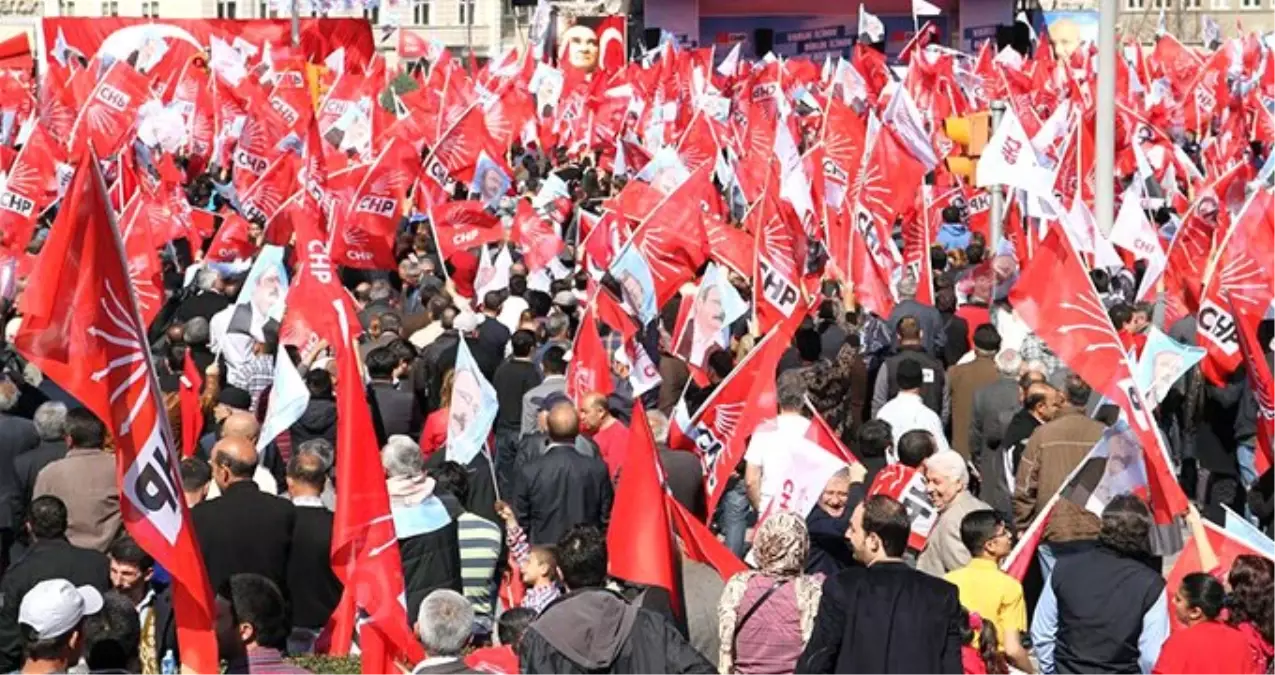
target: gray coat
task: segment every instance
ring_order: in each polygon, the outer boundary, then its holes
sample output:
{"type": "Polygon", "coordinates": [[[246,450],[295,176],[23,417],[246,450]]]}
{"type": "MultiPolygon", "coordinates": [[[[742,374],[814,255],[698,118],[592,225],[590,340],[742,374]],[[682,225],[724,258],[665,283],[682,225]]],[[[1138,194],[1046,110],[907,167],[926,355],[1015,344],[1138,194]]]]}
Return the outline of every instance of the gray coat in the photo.
{"type": "Polygon", "coordinates": [[[908,315],[917,319],[922,332],[922,342],[925,350],[930,354],[937,357],[947,341],[944,329],[944,321],[936,308],[909,298],[901,300],[896,304],[887,321],[891,329],[892,337],[897,334],[897,327],[900,320],[908,315]]]}
{"type": "Polygon", "coordinates": [[[539,400],[553,393],[560,392],[565,392],[565,376],[549,375],[538,385],[529,390],[523,395],[522,404],[522,415],[520,433],[523,436],[537,432],[537,417],[539,410],[539,400]]]}
{"type": "Polygon", "coordinates": [[[969,434],[969,447],[976,466],[982,454],[999,449],[1009,422],[1020,407],[1018,385],[1016,380],[1002,375],[1000,379],[975,391],[969,434]]]}

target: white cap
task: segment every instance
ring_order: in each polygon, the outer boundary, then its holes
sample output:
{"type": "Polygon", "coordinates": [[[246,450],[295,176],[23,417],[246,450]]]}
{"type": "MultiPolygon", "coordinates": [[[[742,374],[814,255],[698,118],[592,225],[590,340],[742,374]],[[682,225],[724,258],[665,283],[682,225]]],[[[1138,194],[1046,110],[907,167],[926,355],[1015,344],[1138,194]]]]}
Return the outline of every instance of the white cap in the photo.
{"type": "Polygon", "coordinates": [[[471,312],[463,312],[456,316],[453,323],[453,327],[458,331],[462,333],[469,333],[477,330],[479,323],[478,316],[471,312]]]}
{"type": "Polygon", "coordinates": [[[44,640],[59,637],[66,634],[77,627],[85,616],[95,614],[103,608],[103,598],[97,590],[90,586],[77,587],[65,579],[51,579],[40,582],[24,595],[20,603],[18,620],[35,631],[36,639],[44,640]]]}

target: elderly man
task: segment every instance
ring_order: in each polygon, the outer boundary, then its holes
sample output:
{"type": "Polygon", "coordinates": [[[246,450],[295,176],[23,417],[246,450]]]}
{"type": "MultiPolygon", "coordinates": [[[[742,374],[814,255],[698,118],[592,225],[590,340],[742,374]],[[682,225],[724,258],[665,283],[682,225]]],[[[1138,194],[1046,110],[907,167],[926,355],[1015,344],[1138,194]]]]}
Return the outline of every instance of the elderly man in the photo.
{"type": "MultiPolygon", "coordinates": [[[[62,402],[50,401],[42,404],[36,409],[33,419],[34,427],[41,443],[34,449],[18,455],[14,460],[14,470],[15,488],[11,499],[12,521],[20,530],[20,525],[26,521],[26,510],[31,501],[36,480],[41,470],[49,464],[64,457],[67,452],[66,429],[67,406],[62,402]]],[[[19,559],[25,547],[25,532],[16,532],[16,539],[12,559],[19,559]]]]}
{"type": "Polygon", "coordinates": [[[451,590],[439,589],[430,593],[419,606],[416,627],[428,657],[414,668],[413,675],[432,673],[460,673],[471,672],[462,660],[462,651],[470,640],[475,612],[463,595],[451,590]]]}
{"type": "Polygon", "coordinates": [[[607,396],[593,391],[585,397],[580,408],[580,421],[582,430],[596,443],[600,450],[602,459],[607,465],[611,477],[614,482],[623,466],[627,450],[629,437],[628,428],[613,415],[608,405],[607,396]]]}
{"type": "Polygon", "coordinates": [[[435,481],[425,475],[423,457],[419,446],[407,436],[398,435],[390,437],[381,452],[381,461],[385,474],[396,535],[399,543],[408,608],[419,607],[422,600],[435,589],[445,588],[460,592],[463,588],[457,523],[434,491],[435,481]]]}
{"type": "Polygon", "coordinates": [[[968,430],[968,446],[971,461],[978,467],[982,467],[981,460],[984,455],[995,452],[1000,446],[1006,428],[1021,400],[1021,391],[1017,382],[1023,367],[1022,358],[1015,349],[1001,349],[993,359],[998,379],[976,390],[974,394],[968,430]]]}
{"type": "Polygon", "coordinates": [[[967,514],[975,511],[990,510],[989,506],[968,492],[969,473],[964,458],[957,452],[945,449],[929,457],[924,463],[927,493],[932,503],[939,513],[923,549],[917,559],[917,569],[941,578],[947,573],[970,563],[970,555],[961,538],[961,524],[967,514]]]}
{"type": "MultiPolygon", "coordinates": [[[[219,439],[240,438],[248,441],[255,447],[260,434],[260,425],[255,416],[245,410],[237,410],[229,414],[222,423],[218,433],[219,439]]],[[[264,494],[277,495],[279,482],[272,471],[263,465],[268,458],[259,456],[251,479],[264,494]]],[[[215,482],[210,487],[207,498],[213,499],[221,496],[221,486],[215,482]]],[[[278,460],[278,451],[268,446],[266,450],[271,451],[268,461],[274,462],[278,460]]]]}
{"type": "Polygon", "coordinates": [[[330,552],[334,515],[319,498],[327,483],[326,466],[322,457],[314,452],[296,452],[289,460],[286,480],[288,493],[296,510],[296,522],[288,570],[289,588],[306,590],[294,593],[292,600],[292,634],[288,642],[288,653],[308,653],[339,602],[343,591],[342,583],[334,574],[328,558],[330,552]]]}
{"type": "Polygon", "coordinates": [[[899,300],[895,305],[887,321],[892,331],[896,331],[900,321],[906,317],[912,317],[920,327],[919,336],[925,351],[935,357],[945,345],[945,335],[942,329],[943,323],[938,310],[932,306],[921,303],[916,300],[918,281],[910,275],[904,275],[897,286],[899,300]]]}

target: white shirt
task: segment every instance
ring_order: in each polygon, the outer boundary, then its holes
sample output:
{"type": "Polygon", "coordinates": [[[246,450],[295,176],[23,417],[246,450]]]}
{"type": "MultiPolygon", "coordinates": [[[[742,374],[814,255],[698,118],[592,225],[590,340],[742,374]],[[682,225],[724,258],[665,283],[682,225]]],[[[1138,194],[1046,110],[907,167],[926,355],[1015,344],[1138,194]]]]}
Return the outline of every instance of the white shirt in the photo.
{"type": "Polygon", "coordinates": [[[937,414],[930,409],[919,395],[901,390],[896,396],[880,408],[876,418],[888,422],[891,426],[894,447],[897,448],[900,438],[909,431],[920,430],[929,431],[936,441],[936,452],[951,449],[945,436],[942,422],[937,414]]]}
{"type": "Polygon", "coordinates": [[[776,495],[782,492],[783,485],[792,456],[793,450],[805,436],[811,421],[797,413],[782,413],[776,418],[762,423],[754,432],[743,459],[749,464],[763,469],[760,490],[760,504],[767,504],[776,495]]]}
{"type": "Polygon", "coordinates": [[[499,322],[509,329],[510,333],[516,332],[519,327],[522,312],[528,310],[529,306],[527,302],[524,298],[511,295],[505,299],[501,306],[501,310],[497,318],[499,322]]]}

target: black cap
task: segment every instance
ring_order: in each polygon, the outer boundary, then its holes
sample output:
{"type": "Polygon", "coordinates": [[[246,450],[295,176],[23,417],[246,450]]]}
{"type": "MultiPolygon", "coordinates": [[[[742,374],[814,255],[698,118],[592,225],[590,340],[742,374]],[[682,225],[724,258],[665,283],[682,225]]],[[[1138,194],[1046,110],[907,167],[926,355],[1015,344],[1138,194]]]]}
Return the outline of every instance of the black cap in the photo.
{"type": "Polygon", "coordinates": [[[563,392],[556,391],[538,399],[531,401],[536,404],[539,411],[547,411],[559,403],[572,403],[571,399],[563,392]]]}
{"type": "Polygon", "coordinates": [[[232,386],[227,386],[219,392],[217,402],[238,410],[249,410],[251,407],[251,396],[249,392],[243,389],[232,386]]]}

